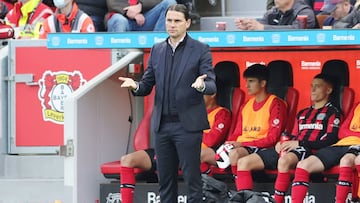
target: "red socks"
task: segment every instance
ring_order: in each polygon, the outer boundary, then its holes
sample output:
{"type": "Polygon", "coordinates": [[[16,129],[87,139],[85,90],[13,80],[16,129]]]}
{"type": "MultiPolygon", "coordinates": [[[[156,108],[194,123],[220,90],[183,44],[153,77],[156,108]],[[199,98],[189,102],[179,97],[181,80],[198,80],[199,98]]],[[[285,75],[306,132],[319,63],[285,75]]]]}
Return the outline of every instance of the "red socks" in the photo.
{"type": "Polygon", "coordinates": [[[339,203],[344,203],[346,200],[351,187],[351,185],[353,174],[353,169],[350,167],[340,167],[339,172],[339,176],[338,180],[336,184],[336,202],[339,203]]]}
{"type": "Polygon", "coordinates": [[[122,199],[122,203],[133,203],[133,198],[135,186],[135,177],[134,170],[133,168],[123,167],[122,165],[121,169],[120,184],[120,190],[122,199]]]}
{"type": "Polygon", "coordinates": [[[200,165],[200,170],[202,174],[207,174],[208,176],[212,176],[212,174],[213,176],[212,171],[209,164],[204,162],[203,161],[200,165]]]}
{"type": "Polygon", "coordinates": [[[237,171],[236,185],[237,191],[244,190],[252,190],[253,188],[253,183],[251,171],[237,171]]]}
{"type": "Polygon", "coordinates": [[[232,174],[236,176],[237,174],[237,166],[235,165],[236,166],[231,165],[231,170],[232,174]]]}
{"type": "Polygon", "coordinates": [[[310,176],[309,172],[301,168],[296,168],[294,182],[293,180],[291,196],[292,196],[292,203],[303,203],[303,201],[305,197],[308,190],[309,184],[309,176],[310,176]]]}
{"type": "Polygon", "coordinates": [[[281,173],[279,171],[275,184],[275,189],[274,198],[276,202],[277,203],[283,203],[285,198],[285,194],[287,191],[289,187],[290,183],[290,174],[289,172],[281,173]]]}

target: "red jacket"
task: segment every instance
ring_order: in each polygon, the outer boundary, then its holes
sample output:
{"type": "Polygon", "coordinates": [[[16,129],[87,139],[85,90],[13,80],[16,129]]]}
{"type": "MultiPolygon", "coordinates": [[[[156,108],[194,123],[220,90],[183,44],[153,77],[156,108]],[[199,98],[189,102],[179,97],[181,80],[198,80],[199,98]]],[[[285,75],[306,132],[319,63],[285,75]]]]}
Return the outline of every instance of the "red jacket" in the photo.
{"type": "Polygon", "coordinates": [[[89,16],[79,9],[76,3],[73,3],[73,7],[69,17],[67,17],[63,14],[59,13],[59,11],[56,11],[56,14],[51,16],[47,19],[44,22],[40,32],[40,39],[46,39],[48,33],[63,32],[95,32],[94,24],[89,16]]]}
{"type": "MultiPolygon", "coordinates": [[[[31,31],[31,38],[37,38],[42,22],[48,17],[53,14],[52,10],[47,6],[38,0],[30,0],[24,4],[20,2],[15,3],[13,9],[8,12],[5,19],[6,22],[14,27],[19,28],[19,31],[31,31]]],[[[23,35],[20,33],[20,37],[23,35]]]]}

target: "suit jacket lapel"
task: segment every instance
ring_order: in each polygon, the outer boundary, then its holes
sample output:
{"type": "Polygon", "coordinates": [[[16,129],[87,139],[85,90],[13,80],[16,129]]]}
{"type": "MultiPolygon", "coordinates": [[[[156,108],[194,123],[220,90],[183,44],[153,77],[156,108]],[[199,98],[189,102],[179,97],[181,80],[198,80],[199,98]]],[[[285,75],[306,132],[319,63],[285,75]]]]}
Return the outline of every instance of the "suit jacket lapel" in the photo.
{"type": "Polygon", "coordinates": [[[167,44],[165,41],[160,47],[160,49],[158,53],[157,60],[159,60],[159,67],[163,68],[158,72],[161,74],[161,79],[162,80],[156,81],[160,83],[156,85],[158,89],[160,86],[163,90],[164,87],[165,77],[166,59],[166,52],[167,44]]]}
{"type": "Polygon", "coordinates": [[[187,65],[188,60],[191,56],[191,52],[195,50],[192,50],[193,45],[192,40],[188,35],[188,38],[185,45],[184,52],[181,59],[181,63],[176,68],[175,73],[174,75],[176,76],[174,85],[176,86],[180,79],[184,71],[187,67],[186,65],[187,65]]]}

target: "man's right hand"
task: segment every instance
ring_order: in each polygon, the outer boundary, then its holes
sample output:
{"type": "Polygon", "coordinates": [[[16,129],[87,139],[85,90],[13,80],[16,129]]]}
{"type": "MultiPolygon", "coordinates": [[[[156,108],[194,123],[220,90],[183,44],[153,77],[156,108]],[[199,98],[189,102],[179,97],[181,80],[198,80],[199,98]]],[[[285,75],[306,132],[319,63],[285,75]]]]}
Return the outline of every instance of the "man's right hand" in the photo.
{"type": "Polygon", "coordinates": [[[136,15],[141,13],[142,9],[142,5],[143,4],[139,3],[138,4],[126,7],[124,9],[126,12],[126,16],[131,19],[135,19],[135,17],[136,15]]]}
{"type": "Polygon", "coordinates": [[[120,81],[124,81],[123,82],[121,85],[121,87],[128,88],[132,90],[138,89],[137,88],[137,84],[133,79],[124,77],[120,77],[118,78],[120,81]]]}

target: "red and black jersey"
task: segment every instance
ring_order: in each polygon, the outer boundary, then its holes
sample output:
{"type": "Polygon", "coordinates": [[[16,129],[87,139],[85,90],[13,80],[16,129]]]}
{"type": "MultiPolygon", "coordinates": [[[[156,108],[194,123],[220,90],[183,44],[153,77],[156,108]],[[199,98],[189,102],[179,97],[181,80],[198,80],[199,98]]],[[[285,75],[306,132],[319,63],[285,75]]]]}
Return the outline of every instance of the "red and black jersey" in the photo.
{"type": "Polygon", "coordinates": [[[300,111],[297,116],[297,125],[295,125],[292,134],[296,139],[300,141],[299,144],[309,149],[319,149],[323,147],[328,146],[337,142],[338,138],[338,134],[340,123],[341,115],[338,109],[330,103],[327,103],[325,106],[319,109],[316,109],[312,107],[307,108],[300,111]]]}

